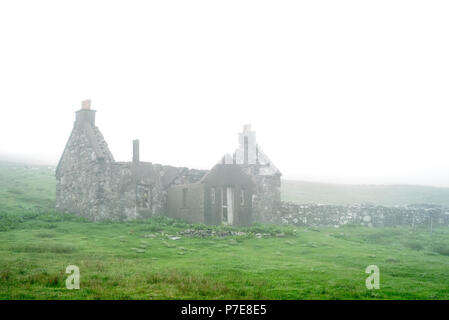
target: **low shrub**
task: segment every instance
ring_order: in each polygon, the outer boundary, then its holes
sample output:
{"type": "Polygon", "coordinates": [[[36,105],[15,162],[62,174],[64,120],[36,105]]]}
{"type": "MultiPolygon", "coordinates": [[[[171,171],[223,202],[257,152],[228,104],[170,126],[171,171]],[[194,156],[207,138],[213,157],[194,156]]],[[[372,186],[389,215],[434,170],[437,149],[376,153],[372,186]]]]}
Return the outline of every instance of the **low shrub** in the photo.
{"type": "Polygon", "coordinates": [[[14,229],[23,221],[22,217],[17,215],[5,213],[0,213],[0,231],[6,231],[14,229]]]}
{"type": "Polygon", "coordinates": [[[448,256],[449,256],[449,247],[447,246],[441,246],[443,245],[435,247],[433,251],[441,255],[448,256]]]}
{"type": "Polygon", "coordinates": [[[414,241],[409,242],[405,243],[405,245],[406,247],[414,250],[418,250],[418,251],[423,249],[423,245],[421,243],[414,241]]]}

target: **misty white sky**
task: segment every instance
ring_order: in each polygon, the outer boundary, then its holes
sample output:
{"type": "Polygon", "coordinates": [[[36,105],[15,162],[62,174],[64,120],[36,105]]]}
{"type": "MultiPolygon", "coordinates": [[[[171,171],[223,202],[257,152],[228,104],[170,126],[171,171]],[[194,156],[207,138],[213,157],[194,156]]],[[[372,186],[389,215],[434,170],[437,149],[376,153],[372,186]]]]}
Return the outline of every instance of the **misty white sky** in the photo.
{"type": "Polygon", "coordinates": [[[97,110],[97,123],[117,160],[130,160],[132,156],[132,139],[140,138],[142,161],[209,169],[226,152],[232,152],[237,146],[237,134],[245,123],[251,123],[257,134],[259,143],[286,178],[330,182],[357,183],[404,183],[449,186],[449,1],[229,1],[24,1],[0,1],[0,153],[26,154],[57,163],[72,128],[75,113],[83,99],[92,99],[92,108],[97,110]]]}

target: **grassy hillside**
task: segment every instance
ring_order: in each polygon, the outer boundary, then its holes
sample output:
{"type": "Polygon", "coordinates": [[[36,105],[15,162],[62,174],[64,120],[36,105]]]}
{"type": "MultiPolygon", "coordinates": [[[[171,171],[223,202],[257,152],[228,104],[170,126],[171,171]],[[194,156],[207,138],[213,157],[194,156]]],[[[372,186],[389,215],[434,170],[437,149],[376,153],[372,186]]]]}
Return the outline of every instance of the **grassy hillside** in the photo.
{"type": "Polygon", "coordinates": [[[93,223],[72,215],[53,212],[54,194],[53,170],[43,167],[26,167],[22,165],[0,164],[0,299],[269,299],[449,299],[447,287],[447,271],[449,267],[449,229],[438,229],[431,234],[423,230],[413,231],[405,228],[379,229],[349,226],[338,229],[324,228],[320,229],[273,226],[254,226],[250,228],[211,227],[186,224],[180,221],[162,218],[128,222],[109,222],[93,223]],[[376,264],[381,272],[380,290],[367,290],[365,286],[365,267],[376,264]],[[80,290],[66,290],[65,285],[67,265],[78,265],[81,275],[80,290]]]}
{"type": "Polygon", "coordinates": [[[5,230],[14,225],[29,218],[35,217],[39,213],[53,211],[55,200],[55,181],[53,168],[45,166],[34,166],[4,162],[0,162],[0,231],[5,230]]]}
{"type": "Polygon", "coordinates": [[[449,205],[449,188],[444,188],[424,186],[402,185],[350,185],[323,183],[283,180],[282,183],[282,200],[300,203],[309,203],[336,204],[340,205],[356,203],[370,203],[388,206],[413,204],[422,203],[442,205],[449,205]]]}

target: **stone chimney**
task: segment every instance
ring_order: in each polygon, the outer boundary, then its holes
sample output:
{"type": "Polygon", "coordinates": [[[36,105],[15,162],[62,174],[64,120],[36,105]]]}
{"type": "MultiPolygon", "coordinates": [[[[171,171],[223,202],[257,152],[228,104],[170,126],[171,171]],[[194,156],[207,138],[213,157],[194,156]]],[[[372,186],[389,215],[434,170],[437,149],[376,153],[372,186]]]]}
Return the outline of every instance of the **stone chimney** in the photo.
{"type": "Polygon", "coordinates": [[[81,102],[81,109],[76,112],[76,124],[79,125],[88,123],[92,125],[93,126],[95,126],[95,110],[91,110],[91,100],[85,100],[81,102]]]}
{"type": "Polygon", "coordinates": [[[239,148],[236,154],[236,160],[237,164],[243,164],[248,165],[248,164],[252,165],[257,163],[258,152],[256,150],[257,146],[256,139],[256,133],[251,128],[251,124],[247,124],[243,126],[243,131],[239,135],[239,148]]]}
{"type": "Polygon", "coordinates": [[[134,163],[138,163],[140,161],[139,156],[139,140],[135,139],[137,140],[133,140],[133,161],[134,163]]]}
{"type": "Polygon", "coordinates": [[[88,100],[83,100],[82,103],[82,109],[85,110],[90,110],[91,108],[91,100],[87,99],[88,100]]]}

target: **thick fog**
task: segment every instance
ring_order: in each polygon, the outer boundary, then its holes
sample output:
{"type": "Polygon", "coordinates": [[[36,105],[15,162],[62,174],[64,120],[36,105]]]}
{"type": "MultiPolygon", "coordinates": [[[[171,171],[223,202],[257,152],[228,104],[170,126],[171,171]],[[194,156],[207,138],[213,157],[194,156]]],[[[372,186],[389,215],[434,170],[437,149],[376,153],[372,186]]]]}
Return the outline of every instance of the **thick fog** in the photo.
{"type": "Polygon", "coordinates": [[[237,134],[247,122],[256,130],[258,142],[286,178],[339,183],[395,183],[449,186],[449,93],[449,3],[445,1],[254,1],[79,1],[5,1],[0,3],[0,106],[0,153],[34,157],[55,164],[63,150],[82,99],[92,99],[92,109],[97,110],[97,124],[105,137],[116,160],[132,160],[132,139],[140,138],[141,160],[159,163],[208,169],[224,154],[237,148],[237,134]]]}

